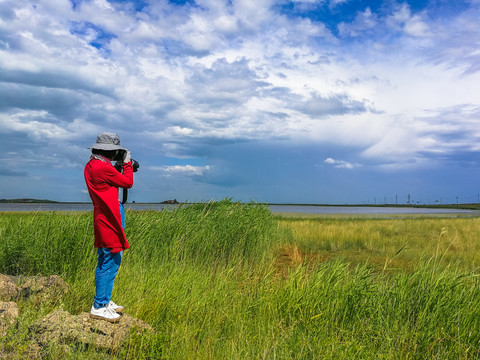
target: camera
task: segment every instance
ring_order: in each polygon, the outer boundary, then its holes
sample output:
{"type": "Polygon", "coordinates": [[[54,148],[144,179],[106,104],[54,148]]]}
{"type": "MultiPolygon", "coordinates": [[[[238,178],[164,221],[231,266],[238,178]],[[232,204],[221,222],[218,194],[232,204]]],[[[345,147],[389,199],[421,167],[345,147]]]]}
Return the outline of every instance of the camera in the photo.
{"type": "MultiPolygon", "coordinates": [[[[111,160],[116,161],[115,168],[119,171],[123,170],[123,161],[126,154],[126,150],[116,150],[116,154],[115,155],[111,160]]],[[[133,170],[133,172],[137,172],[139,167],[140,167],[139,163],[135,160],[131,159],[133,170]]]]}

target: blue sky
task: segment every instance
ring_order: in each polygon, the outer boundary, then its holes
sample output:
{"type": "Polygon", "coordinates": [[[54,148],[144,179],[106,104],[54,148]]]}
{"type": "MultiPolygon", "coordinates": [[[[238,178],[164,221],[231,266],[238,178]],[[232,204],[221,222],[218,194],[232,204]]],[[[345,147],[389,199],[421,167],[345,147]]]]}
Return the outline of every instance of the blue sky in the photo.
{"type": "Polygon", "coordinates": [[[141,166],[128,199],[139,202],[216,200],[229,197],[240,201],[347,204],[408,202],[431,203],[478,202],[480,190],[480,0],[453,1],[439,0],[404,1],[324,0],[146,0],[140,1],[72,0],[46,1],[4,0],[0,2],[0,162],[0,198],[37,198],[61,201],[90,201],[83,181],[83,169],[98,131],[115,131],[141,166]]]}

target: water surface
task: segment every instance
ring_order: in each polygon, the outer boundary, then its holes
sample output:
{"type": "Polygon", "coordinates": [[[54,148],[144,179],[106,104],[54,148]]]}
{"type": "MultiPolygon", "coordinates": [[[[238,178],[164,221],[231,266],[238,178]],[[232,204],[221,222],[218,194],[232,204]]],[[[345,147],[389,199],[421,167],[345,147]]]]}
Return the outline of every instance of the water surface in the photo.
{"type": "MultiPolygon", "coordinates": [[[[269,208],[274,213],[323,214],[350,214],[354,215],[369,214],[416,215],[433,215],[437,214],[441,215],[480,216],[480,211],[476,210],[451,209],[439,208],[390,207],[347,206],[325,206],[303,205],[270,205],[269,208]]],[[[93,211],[93,206],[89,203],[0,203],[0,212],[13,211],[28,211],[32,212],[43,211],[60,211],[64,212],[79,211],[93,211]]],[[[138,210],[161,210],[167,208],[175,208],[179,205],[161,204],[125,204],[125,209],[138,210]]]]}
{"type": "Polygon", "coordinates": [[[396,214],[400,215],[405,214],[458,214],[473,215],[480,214],[480,212],[476,210],[453,209],[437,208],[426,208],[404,207],[379,207],[357,206],[323,206],[301,205],[269,205],[271,211],[275,213],[293,213],[316,214],[396,214]]]}

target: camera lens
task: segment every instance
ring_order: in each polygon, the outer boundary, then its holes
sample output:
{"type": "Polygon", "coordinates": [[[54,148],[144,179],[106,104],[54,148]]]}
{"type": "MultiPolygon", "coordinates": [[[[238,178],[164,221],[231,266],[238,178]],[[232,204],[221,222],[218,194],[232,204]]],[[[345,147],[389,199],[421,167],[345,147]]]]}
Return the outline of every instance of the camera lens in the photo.
{"type": "Polygon", "coordinates": [[[139,164],[136,160],[132,159],[133,172],[139,171],[138,170],[139,166],[140,166],[139,164]]]}

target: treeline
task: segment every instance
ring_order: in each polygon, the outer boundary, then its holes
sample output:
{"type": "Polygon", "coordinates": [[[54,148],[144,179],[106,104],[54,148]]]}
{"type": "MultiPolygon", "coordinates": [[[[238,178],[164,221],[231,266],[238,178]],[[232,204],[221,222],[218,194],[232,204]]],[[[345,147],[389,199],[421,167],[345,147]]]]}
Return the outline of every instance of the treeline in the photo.
{"type": "Polygon", "coordinates": [[[18,199],[0,199],[0,203],[59,203],[56,201],[49,200],[43,199],[38,199],[24,198],[20,198],[18,199]]]}

